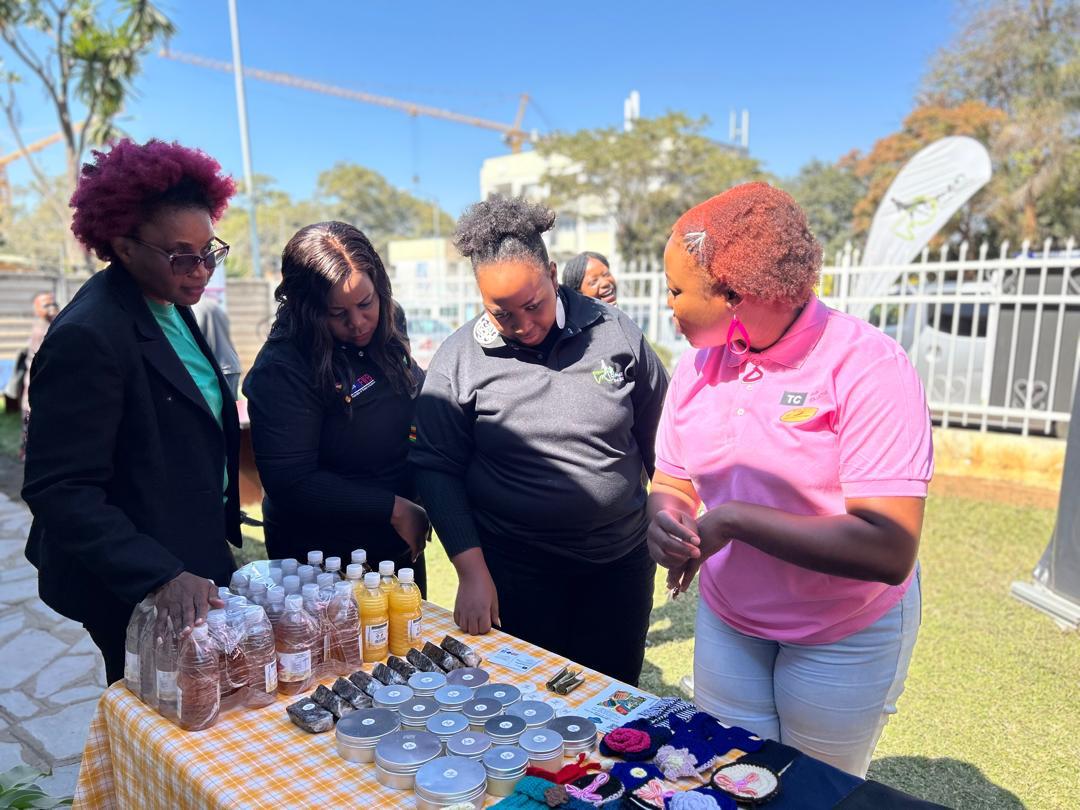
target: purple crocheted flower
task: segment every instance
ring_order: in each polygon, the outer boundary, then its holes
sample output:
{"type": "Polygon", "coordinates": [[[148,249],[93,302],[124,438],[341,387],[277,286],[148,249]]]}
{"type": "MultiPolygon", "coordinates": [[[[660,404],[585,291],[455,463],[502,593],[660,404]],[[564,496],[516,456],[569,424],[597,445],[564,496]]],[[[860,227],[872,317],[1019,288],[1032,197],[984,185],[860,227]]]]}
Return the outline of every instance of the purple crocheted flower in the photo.
{"type": "Polygon", "coordinates": [[[670,810],[718,810],[719,804],[710,796],[700,793],[692,791],[675,793],[668,802],[668,806],[670,810]]]}
{"type": "Polygon", "coordinates": [[[654,762],[661,770],[668,781],[673,781],[685,777],[694,777],[697,773],[697,758],[684,748],[675,748],[670,745],[665,745],[658,750],[654,762]]]}

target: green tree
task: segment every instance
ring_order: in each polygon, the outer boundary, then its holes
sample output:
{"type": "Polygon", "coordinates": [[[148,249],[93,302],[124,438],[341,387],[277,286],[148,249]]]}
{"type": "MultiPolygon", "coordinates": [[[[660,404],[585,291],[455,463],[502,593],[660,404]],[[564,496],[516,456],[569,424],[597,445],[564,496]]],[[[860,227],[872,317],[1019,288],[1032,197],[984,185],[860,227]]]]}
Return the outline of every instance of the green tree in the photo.
{"type": "Polygon", "coordinates": [[[1075,153],[1080,146],[1080,4],[1076,0],[997,0],[975,7],[955,39],[935,57],[925,78],[923,93],[925,102],[955,104],[973,99],[1004,111],[1009,117],[990,145],[997,176],[994,217],[1003,236],[1036,239],[1044,227],[1054,231],[1056,224],[1068,219],[1075,207],[1076,185],[1061,187],[1062,183],[1075,182],[1075,153]]]}
{"type": "MultiPolygon", "coordinates": [[[[0,57],[0,74],[8,89],[2,103],[9,126],[20,149],[25,145],[19,125],[18,90],[29,77],[39,86],[31,94],[37,99],[41,90],[56,112],[57,126],[66,151],[68,192],[74,188],[87,145],[103,143],[118,133],[114,123],[140,69],[142,59],[158,40],[171,36],[175,27],[154,4],[145,0],[117,0],[108,4],[108,12],[98,0],[0,0],[0,37],[8,52],[0,57]]],[[[65,207],[56,208],[49,193],[50,181],[31,154],[27,159],[39,191],[61,221],[67,222],[71,213],[65,207]]]]}
{"type": "Polygon", "coordinates": [[[843,250],[845,242],[854,240],[854,207],[866,192],[866,182],[853,171],[858,158],[857,153],[852,153],[833,164],[814,159],[801,168],[799,174],[784,185],[806,212],[812,230],[824,249],[826,263],[831,263],[836,253],[843,250]]]}
{"type": "Polygon", "coordinates": [[[363,230],[382,257],[386,258],[389,240],[396,239],[449,234],[454,226],[453,218],[433,202],[419,198],[405,190],[394,187],[379,173],[369,168],[352,163],[341,162],[318,175],[316,201],[329,218],[353,224],[363,230]]]}
{"type": "Polygon", "coordinates": [[[602,128],[548,136],[536,146],[549,161],[551,167],[542,180],[549,190],[551,203],[557,207],[599,210],[616,221],[616,246],[624,262],[638,271],[657,269],[673,222],[688,208],[740,182],[764,177],[758,161],[703,134],[709,122],[705,118],[695,119],[677,112],[658,117],[638,119],[630,131],[602,128]]]}

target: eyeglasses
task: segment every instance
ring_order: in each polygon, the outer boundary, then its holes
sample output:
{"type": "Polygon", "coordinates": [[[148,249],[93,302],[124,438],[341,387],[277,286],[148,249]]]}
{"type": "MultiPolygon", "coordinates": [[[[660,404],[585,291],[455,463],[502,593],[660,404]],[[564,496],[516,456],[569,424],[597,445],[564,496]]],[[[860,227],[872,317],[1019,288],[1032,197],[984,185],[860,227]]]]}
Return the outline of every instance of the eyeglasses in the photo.
{"type": "Polygon", "coordinates": [[[208,274],[212,274],[217,267],[224,262],[230,250],[230,245],[215,237],[213,241],[220,245],[202,254],[184,253],[171,253],[157,246],[132,236],[128,238],[140,245],[150,248],[164,255],[168,258],[173,275],[188,275],[194,272],[200,264],[204,266],[208,274]]]}

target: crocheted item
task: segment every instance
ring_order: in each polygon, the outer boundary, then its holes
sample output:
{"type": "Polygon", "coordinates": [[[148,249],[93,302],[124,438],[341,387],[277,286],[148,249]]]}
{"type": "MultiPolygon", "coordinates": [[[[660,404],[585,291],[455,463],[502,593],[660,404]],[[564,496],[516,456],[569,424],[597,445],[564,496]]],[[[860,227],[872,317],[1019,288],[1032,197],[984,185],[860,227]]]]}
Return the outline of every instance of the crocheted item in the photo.
{"type": "Polygon", "coordinates": [[[599,752],[605,757],[618,757],[628,761],[647,761],[652,759],[659,748],[671,739],[671,731],[666,728],[654,725],[639,719],[630,722],[606,734],[599,744],[599,752]]]}
{"type": "Polygon", "coordinates": [[[621,798],[624,793],[624,786],[618,779],[605,772],[582,777],[572,783],[565,786],[567,794],[577,799],[588,803],[594,806],[599,806],[614,802],[621,798]]]}
{"type": "Polygon", "coordinates": [[[554,808],[569,803],[569,797],[563,785],[554,785],[544,791],[544,796],[547,806],[554,808]]]}
{"type": "Polygon", "coordinates": [[[699,787],[688,791],[675,794],[668,802],[668,810],[738,810],[737,804],[730,796],[708,787],[699,787]]]}
{"type": "Polygon", "coordinates": [[[585,762],[586,754],[581,752],[574,761],[565,765],[558,772],[552,772],[536,767],[529,767],[526,772],[527,775],[541,778],[559,784],[566,784],[588,775],[593,772],[601,769],[601,763],[585,762]]]}
{"type": "Polygon", "coordinates": [[[763,740],[740,727],[724,725],[711,716],[703,712],[697,712],[687,720],[674,716],[670,718],[669,724],[674,735],[681,737],[687,736],[705,740],[718,756],[723,756],[733,749],[738,749],[747,753],[757,751],[763,744],[763,740]]]}
{"type": "Polygon", "coordinates": [[[677,717],[684,721],[688,720],[699,711],[697,706],[679,697],[669,697],[661,699],[647,712],[640,716],[651,723],[668,728],[672,717],[677,717]]]}
{"type": "Polygon", "coordinates": [[[637,729],[616,728],[605,737],[605,743],[610,750],[616,753],[624,754],[628,753],[633,754],[641,753],[649,748],[652,742],[648,733],[637,729]]]}
{"type": "Polygon", "coordinates": [[[741,803],[756,804],[768,801],[779,791],[780,781],[776,774],[764,766],[742,763],[734,763],[720,768],[714,772],[711,781],[712,787],[733,797],[741,803]]]}
{"type": "Polygon", "coordinates": [[[689,736],[683,732],[674,736],[667,745],[677,749],[684,749],[695,759],[697,772],[703,772],[714,766],[719,758],[716,752],[709,742],[697,737],[689,736]]]}
{"type": "Polygon", "coordinates": [[[632,792],[630,801],[633,806],[650,809],[657,808],[661,809],[665,807],[665,800],[673,796],[676,791],[668,790],[660,780],[654,779],[632,792]]]}
{"type": "Polygon", "coordinates": [[[620,780],[626,791],[632,791],[649,781],[653,779],[663,779],[663,774],[654,764],[642,763],[617,762],[610,768],[612,776],[620,780]]]}
{"type": "Polygon", "coordinates": [[[592,806],[586,803],[567,796],[561,786],[554,785],[549,781],[536,777],[524,776],[517,784],[513,793],[492,806],[510,810],[545,810],[550,807],[556,806],[548,803],[548,790],[554,790],[550,795],[551,799],[559,801],[561,796],[561,803],[557,805],[561,810],[591,810],[592,806]]]}
{"type": "Polygon", "coordinates": [[[698,759],[685,747],[676,748],[669,744],[661,747],[657,752],[654,762],[662,771],[665,779],[669,781],[676,781],[681,778],[695,776],[698,771],[698,759]]]}

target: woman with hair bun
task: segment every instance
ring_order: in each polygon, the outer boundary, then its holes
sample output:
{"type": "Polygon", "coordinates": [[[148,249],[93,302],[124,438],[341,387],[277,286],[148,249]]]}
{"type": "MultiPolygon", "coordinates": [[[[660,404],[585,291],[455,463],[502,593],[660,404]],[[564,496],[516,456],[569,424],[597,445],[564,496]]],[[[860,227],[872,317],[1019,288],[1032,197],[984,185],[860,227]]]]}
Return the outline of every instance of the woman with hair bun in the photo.
{"type": "Polygon", "coordinates": [[[38,569],[40,597],[61,614],[83,623],[102,653],[110,683],[124,676],[126,625],[135,605],[152,594],[158,609],[159,633],[170,619],[174,630],[185,630],[202,621],[210,607],[221,607],[215,583],[227,583],[235,564],[226,540],[240,547],[238,476],[239,427],[234,398],[190,311],[230,250],[213,232],[235,188],[216,161],[200,151],[154,140],[141,145],[124,139],[83,167],[72,201],[75,237],[110,266],[89,279],[52,323],[30,372],[30,417],[23,497],[35,515],[25,554],[38,569]]]}
{"type": "Polygon", "coordinates": [[[586,251],[572,257],[563,268],[563,285],[584,295],[600,300],[613,306],[617,304],[617,283],[610,269],[610,263],[604,255],[593,251],[586,251]]]}
{"type": "Polygon", "coordinates": [[[560,285],[541,236],[555,221],[554,212],[523,200],[494,197],[469,208],[459,220],[454,244],[472,263],[485,311],[446,340],[433,358],[417,408],[417,442],[410,455],[425,504],[459,577],[454,621],[469,634],[486,633],[493,626],[631,684],[639,679],[651,606],[655,567],[645,546],[646,496],[643,477],[653,470],[653,442],[667,382],[667,373],[639,330],[622,312],[560,285]]]}
{"type": "Polygon", "coordinates": [[[878,738],[901,693],[920,621],[921,603],[917,558],[927,486],[933,471],[931,428],[924,390],[906,354],[896,342],[862,320],[830,309],[814,295],[822,254],[803,212],[789,195],[762,182],[740,185],[687,211],[676,223],[664,256],[670,305],[679,328],[696,350],[684,354],[674,374],[658,434],[650,510],[649,547],[655,559],[668,570],[672,592],[685,591],[700,568],[700,601],[695,632],[694,684],[696,704],[722,721],[783,742],[859,776],[865,774],[878,738]]]}
{"type": "Polygon", "coordinates": [[[291,238],[282,254],[281,282],[274,294],[279,306],[270,334],[245,381],[243,390],[249,401],[255,457],[265,491],[264,510],[267,551],[272,558],[301,558],[314,547],[347,560],[352,549],[363,546],[373,563],[393,559],[399,567],[413,565],[419,586],[426,589],[422,553],[429,529],[425,510],[418,505],[407,457],[415,402],[423,376],[409,354],[399,308],[392,300],[390,279],[375,248],[360,230],[343,222],[323,222],[304,227],[291,238]]]}

